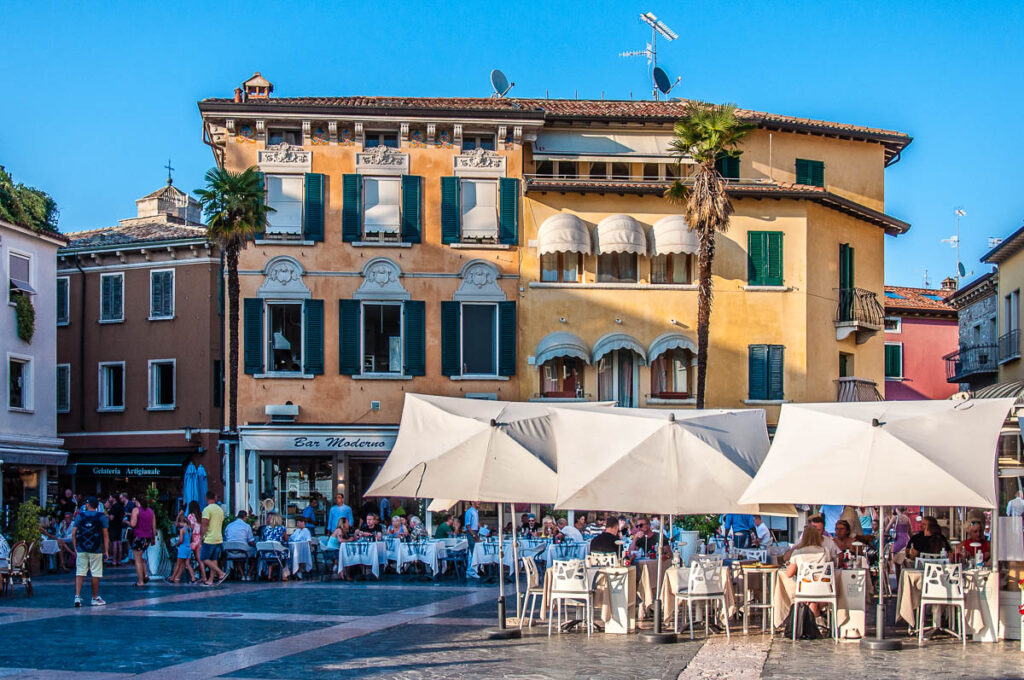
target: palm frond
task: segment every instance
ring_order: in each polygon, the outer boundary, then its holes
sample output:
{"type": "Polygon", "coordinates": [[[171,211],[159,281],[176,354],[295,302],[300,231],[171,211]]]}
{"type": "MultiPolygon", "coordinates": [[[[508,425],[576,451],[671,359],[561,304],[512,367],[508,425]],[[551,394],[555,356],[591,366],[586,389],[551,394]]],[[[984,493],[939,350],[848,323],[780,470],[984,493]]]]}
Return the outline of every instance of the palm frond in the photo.
{"type": "Polygon", "coordinates": [[[274,209],[266,205],[260,173],[253,166],[240,172],[234,172],[220,168],[211,168],[205,175],[206,186],[195,191],[206,218],[208,237],[223,247],[236,247],[243,248],[254,235],[264,230],[268,214],[274,209]]]}

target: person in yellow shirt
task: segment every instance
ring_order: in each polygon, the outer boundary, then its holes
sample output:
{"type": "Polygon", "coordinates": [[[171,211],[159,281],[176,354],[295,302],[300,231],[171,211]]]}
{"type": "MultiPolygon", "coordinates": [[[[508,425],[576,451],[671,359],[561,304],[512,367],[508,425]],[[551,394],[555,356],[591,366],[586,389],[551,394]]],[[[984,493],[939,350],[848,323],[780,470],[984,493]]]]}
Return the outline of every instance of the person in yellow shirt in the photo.
{"type": "Polygon", "coordinates": [[[201,584],[205,586],[212,586],[214,577],[216,577],[218,586],[227,578],[227,573],[221,570],[218,563],[222,553],[223,536],[222,531],[224,516],[224,512],[217,503],[216,492],[210,491],[206,494],[207,504],[202,513],[202,523],[201,528],[203,539],[200,555],[202,563],[208,567],[208,578],[201,584]]]}

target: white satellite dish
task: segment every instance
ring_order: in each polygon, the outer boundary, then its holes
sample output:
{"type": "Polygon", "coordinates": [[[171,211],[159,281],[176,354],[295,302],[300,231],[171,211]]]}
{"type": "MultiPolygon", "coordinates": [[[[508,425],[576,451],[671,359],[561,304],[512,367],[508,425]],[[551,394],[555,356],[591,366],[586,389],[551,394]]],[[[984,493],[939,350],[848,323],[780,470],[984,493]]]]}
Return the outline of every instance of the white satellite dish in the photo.
{"type": "Polygon", "coordinates": [[[497,69],[493,69],[490,75],[491,84],[494,91],[494,97],[503,98],[507,93],[515,84],[514,82],[510,83],[504,73],[497,69]]]}

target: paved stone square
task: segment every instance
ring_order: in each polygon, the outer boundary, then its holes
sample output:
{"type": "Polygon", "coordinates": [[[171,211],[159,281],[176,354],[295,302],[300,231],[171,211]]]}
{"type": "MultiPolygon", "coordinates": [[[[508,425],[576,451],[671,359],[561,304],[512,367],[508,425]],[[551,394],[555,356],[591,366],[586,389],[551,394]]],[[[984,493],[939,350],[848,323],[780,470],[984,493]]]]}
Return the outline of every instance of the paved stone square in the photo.
{"type": "Polygon", "coordinates": [[[481,632],[494,621],[496,586],[449,580],[431,584],[390,576],[383,582],[230,583],[210,589],[154,582],[136,589],[128,569],[109,570],[100,590],[108,606],[72,608],[73,586],[70,576],[46,576],[35,579],[35,595],[29,599],[19,587],[11,597],[0,598],[0,677],[53,678],[57,673],[74,672],[76,680],[228,678],[275,679],[296,678],[542,678],[731,679],[848,677],[853,678],[1024,678],[1024,656],[1015,644],[962,646],[947,639],[894,654],[866,654],[855,644],[836,645],[828,640],[798,643],[756,635],[717,636],[665,646],[649,646],[632,637],[574,633],[548,638],[545,627],[536,627],[517,641],[489,641],[481,632]]]}

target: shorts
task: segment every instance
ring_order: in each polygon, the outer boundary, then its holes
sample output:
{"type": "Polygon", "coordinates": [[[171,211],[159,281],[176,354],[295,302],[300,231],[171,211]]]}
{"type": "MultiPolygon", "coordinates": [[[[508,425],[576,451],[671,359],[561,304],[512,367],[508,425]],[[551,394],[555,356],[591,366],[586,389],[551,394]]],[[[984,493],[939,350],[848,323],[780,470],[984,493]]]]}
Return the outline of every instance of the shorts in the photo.
{"type": "Polygon", "coordinates": [[[180,559],[186,560],[190,559],[193,554],[193,550],[189,544],[183,544],[178,546],[177,551],[177,558],[180,559]]]}
{"type": "Polygon", "coordinates": [[[103,561],[101,553],[92,553],[78,552],[76,559],[76,575],[82,577],[89,575],[95,578],[101,578],[103,575],[103,561]]]}
{"type": "Polygon", "coordinates": [[[149,538],[134,538],[131,543],[131,547],[133,551],[141,553],[145,551],[150,547],[151,543],[149,538]]]}
{"type": "Polygon", "coordinates": [[[204,543],[201,548],[200,557],[201,562],[218,560],[221,556],[222,552],[222,544],[212,544],[204,543]]]}

